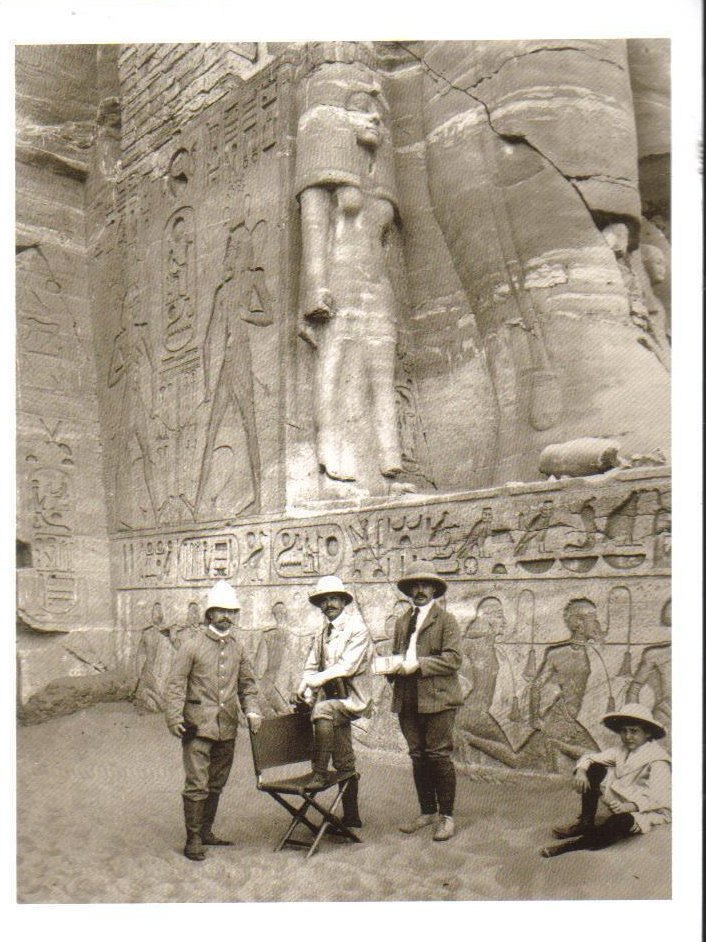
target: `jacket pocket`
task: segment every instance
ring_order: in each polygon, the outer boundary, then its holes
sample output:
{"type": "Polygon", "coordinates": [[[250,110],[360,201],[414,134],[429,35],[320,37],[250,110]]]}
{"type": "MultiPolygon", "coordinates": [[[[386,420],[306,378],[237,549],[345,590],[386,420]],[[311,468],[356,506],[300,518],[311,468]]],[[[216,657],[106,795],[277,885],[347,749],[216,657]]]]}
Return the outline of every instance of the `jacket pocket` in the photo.
{"type": "Polygon", "coordinates": [[[199,699],[187,698],[185,702],[189,704],[200,705],[202,701],[199,699]]]}

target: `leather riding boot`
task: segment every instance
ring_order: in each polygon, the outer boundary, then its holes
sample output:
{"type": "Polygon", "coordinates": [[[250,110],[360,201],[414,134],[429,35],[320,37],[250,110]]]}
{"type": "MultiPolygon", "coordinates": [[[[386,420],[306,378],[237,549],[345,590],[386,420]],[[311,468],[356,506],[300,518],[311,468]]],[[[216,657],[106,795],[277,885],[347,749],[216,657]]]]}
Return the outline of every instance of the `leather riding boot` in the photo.
{"type": "Polygon", "coordinates": [[[558,826],[552,829],[553,836],[559,839],[573,838],[582,836],[593,828],[597,811],[600,794],[600,783],[605,776],[607,767],[593,763],[589,768],[588,773],[590,788],[581,794],[581,812],[576,822],[563,826],[558,826]]]}
{"type": "MultiPolygon", "coordinates": [[[[347,788],[343,794],[342,800],[343,816],[342,820],[344,825],[349,828],[362,828],[362,823],[359,816],[358,799],[358,792],[359,776],[356,776],[348,780],[347,788]]],[[[343,788],[342,784],[339,789],[343,788]]]]}
{"type": "Polygon", "coordinates": [[[212,827],[217,811],[220,795],[219,793],[210,792],[207,798],[203,803],[203,815],[201,823],[201,832],[202,844],[210,846],[232,846],[233,842],[218,837],[212,832],[212,827]]]}
{"type": "Polygon", "coordinates": [[[205,850],[202,842],[201,831],[204,800],[196,800],[183,796],[184,814],[187,838],[183,853],[189,860],[200,861],[205,860],[205,850]]]}
{"type": "Polygon", "coordinates": [[[308,785],[313,788],[322,787],[328,783],[327,772],[335,741],[335,733],[333,723],[327,719],[319,719],[313,722],[314,732],[314,749],[312,759],[312,774],[308,785]]]}

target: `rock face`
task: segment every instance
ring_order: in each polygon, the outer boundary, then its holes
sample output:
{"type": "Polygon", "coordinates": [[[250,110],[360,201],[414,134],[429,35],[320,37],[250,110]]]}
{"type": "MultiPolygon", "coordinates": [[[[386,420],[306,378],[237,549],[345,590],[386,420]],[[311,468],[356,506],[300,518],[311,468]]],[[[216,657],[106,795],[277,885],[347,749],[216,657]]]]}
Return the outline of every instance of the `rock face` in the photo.
{"type": "Polygon", "coordinates": [[[73,652],[67,639],[76,633],[103,654],[114,645],[114,595],[111,591],[105,490],[103,485],[102,440],[97,404],[92,312],[89,301],[85,203],[86,180],[95,137],[96,47],[17,47],[18,121],[16,278],[18,414],[17,467],[17,504],[18,536],[25,548],[23,563],[17,574],[18,610],[26,616],[18,642],[20,694],[23,699],[56,675],[85,672],[88,666],[73,652]]]}
{"type": "MultiPolygon", "coordinates": [[[[668,640],[670,503],[667,471],[637,468],[600,477],[605,464],[588,457],[591,480],[541,481],[540,454],[554,443],[611,439],[624,455],[669,454],[669,295],[668,188],[668,47],[658,41],[550,41],[163,45],[25,48],[18,59],[19,538],[32,556],[20,571],[20,693],[23,704],[53,681],[62,692],[73,674],[129,678],[124,686],[84,680],[93,690],[130,691],[144,673],[155,606],[162,608],[158,640],[168,654],[217,577],[230,578],[245,602],[239,631],[256,664],[269,710],[283,709],[317,624],[306,590],[322,574],[344,578],[381,651],[404,604],[392,586],[410,564],[423,559],[451,582],[447,604],[462,624],[469,696],[459,715],[459,759],[482,764],[555,770],[601,739],[600,711],[633,695],[668,711],[668,640]]],[[[363,743],[398,749],[399,737],[381,681],[373,719],[358,734],[363,743]]],[[[51,689],[35,716],[51,710],[51,689]]]]}

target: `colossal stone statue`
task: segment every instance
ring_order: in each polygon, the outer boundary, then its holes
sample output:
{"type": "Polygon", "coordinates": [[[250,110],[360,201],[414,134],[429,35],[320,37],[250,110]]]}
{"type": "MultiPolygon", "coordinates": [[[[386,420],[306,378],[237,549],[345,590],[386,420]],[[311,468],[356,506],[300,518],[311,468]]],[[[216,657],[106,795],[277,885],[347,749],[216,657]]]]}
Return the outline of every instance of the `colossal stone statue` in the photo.
{"type": "Polygon", "coordinates": [[[646,348],[644,327],[631,320],[629,291],[601,231],[608,223],[626,226],[631,252],[639,245],[641,204],[638,186],[637,140],[625,42],[603,41],[525,41],[421,44],[418,53],[425,79],[420,104],[424,111],[427,172],[433,209],[475,316],[488,361],[499,410],[495,482],[530,478],[543,445],[585,435],[610,436],[620,432],[626,450],[644,451],[667,445],[669,422],[668,376],[654,342],[646,348]]]}
{"type": "Polygon", "coordinates": [[[302,320],[300,335],[316,349],[315,414],[318,465],[329,478],[342,481],[360,481],[369,457],[370,442],[355,432],[356,421],[364,415],[370,438],[376,438],[378,473],[393,479],[401,470],[401,453],[395,401],[396,299],[389,268],[388,251],[395,227],[397,210],[391,140],[385,124],[387,105],[374,71],[357,63],[323,63],[306,80],[297,137],[296,190],[301,209],[302,263],[299,307],[302,320]]]}

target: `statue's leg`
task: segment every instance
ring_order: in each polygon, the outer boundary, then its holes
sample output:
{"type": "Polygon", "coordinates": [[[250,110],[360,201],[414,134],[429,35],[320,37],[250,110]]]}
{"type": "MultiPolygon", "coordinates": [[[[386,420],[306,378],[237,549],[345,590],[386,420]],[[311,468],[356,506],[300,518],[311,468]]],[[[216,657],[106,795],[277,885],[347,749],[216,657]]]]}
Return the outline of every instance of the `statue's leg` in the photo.
{"type": "Polygon", "coordinates": [[[325,327],[325,334],[318,347],[315,399],[317,434],[317,452],[318,462],[330,478],[347,481],[355,479],[355,469],[342,460],[344,438],[346,434],[347,417],[345,410],[345,399],[341,394],[341,383],[345,356],[346,337],[336,315],[325,327]],[[344,407],[339,409],[339,403],[343,403],[344,407]]]}
{"type": "Polygon", "coordinates": [[[373,339],[368,342],[367,349],[369,360],[367,365],[373,394],[374,408],[373,412],[380,446],[380,470],[383,475],[393,477],[402,471],[402,462],[394,379],[395,367],[396,345],[394,339],[373,339]]]}

